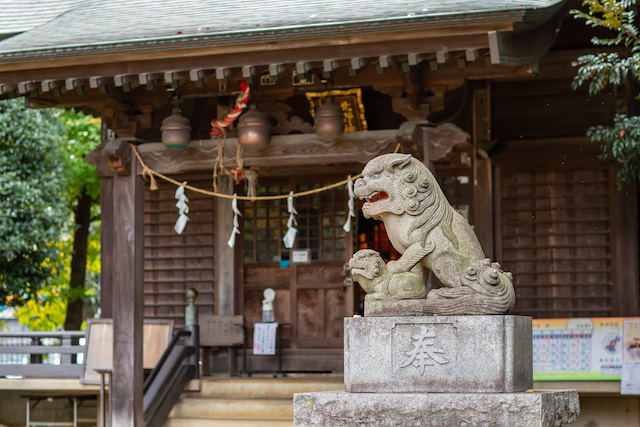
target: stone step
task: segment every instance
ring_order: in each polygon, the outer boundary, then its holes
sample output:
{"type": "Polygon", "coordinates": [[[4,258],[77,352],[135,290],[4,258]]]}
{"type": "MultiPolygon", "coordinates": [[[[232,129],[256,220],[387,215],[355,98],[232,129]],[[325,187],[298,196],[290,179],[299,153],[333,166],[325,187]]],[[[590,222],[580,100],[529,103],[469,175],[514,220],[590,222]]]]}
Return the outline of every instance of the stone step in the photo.
{"type": "Polygon", "coordinates": [[[293,427],[293,420],[282,421],[278,420],[230,420],[208,419],[191,419],[183,418],[181,419],[169,419],[164,425],[164,427],[293,427]]]}
{"type": "Polygon", "coordinates": [[[273,420],[286,421],[293,420],[293,401],[291,398],[287,399],[233,399],[201,398],[183,398],[179,400],[170,413],[169,418],[184,419],[221,420],[273,420]]]}
{"type": "Polygon", "coordinates": [[[294,393],[321,391],[344,390],[343,376],[327,376],[313,379],[303,378],[263,379],[255,379],[251,378],[245,379],[238,378],[214,379],[203,379],[201,383],[201,389],[200,396],[207,397],[233,399],[292,399],[294,393]]]}

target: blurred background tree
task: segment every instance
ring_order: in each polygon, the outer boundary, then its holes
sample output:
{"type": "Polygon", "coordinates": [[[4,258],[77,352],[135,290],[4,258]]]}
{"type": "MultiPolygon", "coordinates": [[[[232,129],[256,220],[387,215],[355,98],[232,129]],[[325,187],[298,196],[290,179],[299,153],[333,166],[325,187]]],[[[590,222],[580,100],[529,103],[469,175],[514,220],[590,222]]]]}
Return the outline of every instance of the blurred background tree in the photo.
{"type": "Polygon", "coordinates": [[[98,306],[100,262],[99,257],[99,205],[100,185],[95,166],[87,163],[84,158],[89,153],[100,143],[100,120],[73,110],[64,110],[59,117],[66,128],[66,139],[63,148],[65,160],[65,170],[67,198],[73,217],[74,225],[69,232],[70,238],[64,252],[71,259],[66,259],[64,274],[60,275],[61,288],[66,290],[67,308],[64,326],[65,330],[79,330],[86,316],[82,313],[87,310],[91,318],[98,306]]]}
{"type": "Polygon", "coordinates": [[[100,143],[100,120],[72,110],[42,110],[28,109],[16,100],[0,101],[0,306],[13,305],[19,320],[33,330],[80,329],[86,317],[93,317],[99,306],[100,243],[99,234],[99,183],[94,166],[89,165],[83,157],[100,143]]]}
{"type": "Polygon", "coordinates": [[[64,128],[52,110],[40,110],[28,109],[18,100],[0,101],[0,305],[20,306],[37,297],[37,292],[41,290],[51,275],[55,273],[60,257],[55,243],[59,241],[64,223],[69,217],[61,142],[64,138],[64,128]]]}
{"type": "MultiPolygon", "coordinates": [[[[623,52],[611,51],[581,56],[573,65],[578,67],[578,72],[573,82],[573,89],[588,83],[589,94],[597,94],[610,85],[616,86],[637,84],[640,80],[640,40],[635,22],[636,0],[585,0],[582,4],[587,10],[572,10],[571,12],[578,19],[585,19],[585,24],[594,28],[607,30],[609,37],[593,37],[590,41],[595,45],[610,48],[616,46],[623,52]]],[[[619,114],[614,117],[613,127],[595,126],[590,128],[586,134],[595,142],[600,142],[602,150],[601,159],[615,159],[621,166],[618,175],[618,184],[624,181],[633,182],[640,178],[640,117],[619,114]]]]}

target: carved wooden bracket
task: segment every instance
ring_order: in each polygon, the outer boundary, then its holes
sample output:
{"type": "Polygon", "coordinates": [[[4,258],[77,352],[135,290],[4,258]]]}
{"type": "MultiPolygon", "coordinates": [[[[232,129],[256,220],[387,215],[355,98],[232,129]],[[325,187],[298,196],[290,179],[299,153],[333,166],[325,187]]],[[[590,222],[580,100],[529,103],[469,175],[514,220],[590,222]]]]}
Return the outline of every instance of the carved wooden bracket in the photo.
{"type": "Polygon", "coordinates": [[[103,178],[115,176],[113,172],[110,168],[107,159],[102,155],[103,150],[108,143],[104,141],[88,154],[85,156],[85,160],[92,165],[96,165],[96,173],[99,178],[103,178]]]}
{"type": "Polygon", "coordinates": [[[438,162],[450,160],[451,156],[455,153],[455,148],[468,146],[471,140],[470,135],[462,130],[453,123],[445,123],[435,127],[429,121],[414,121],[403,123],[398,130],[397,137],[398,142],[415,153],[426,162],[438,162]],[[425,154],[425,146],[429,147],[425,154]]]}
{"type": "Polygon", "coordinates": [[[127,176],[131,174],[131,159],[132,151],[129,145],[130,142],[136,138],[117,138],[110,141],[108,141],[102,151],[102,154],[107,160],[109,167],[114,174],[120,176],[127,176]]]}

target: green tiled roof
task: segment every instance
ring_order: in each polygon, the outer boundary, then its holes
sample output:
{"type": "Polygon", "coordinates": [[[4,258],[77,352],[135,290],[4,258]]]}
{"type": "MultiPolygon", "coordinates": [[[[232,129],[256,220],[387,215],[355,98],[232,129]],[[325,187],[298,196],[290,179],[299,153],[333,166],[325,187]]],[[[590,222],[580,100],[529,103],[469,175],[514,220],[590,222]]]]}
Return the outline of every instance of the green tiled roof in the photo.
{"type": "Polygon", "coordinates": [[[23,23],[42,24],[0,42],[0,62],[71,57],[107,53],[127,53],[147,51],[219,46],[355,35],[436,28],[529,21],[547,18],[561,7],[564,0],[460,0],[456,1],[412,0],[279,0],[268,1],[236,0],[86,0],[70,1],[0,0],[0,25],[10,26],[9,21],[16,21],[14,31],[30,27],[23,23]],[[16,12],[15,5],[25,5],[22,15],[16,12]],[[3,3],[11,4],[13,8],[2,8],[3,3]],[[27,9],[36,4],[37,8],[27,9]]]}
{"type": "Polygon", "coordinates": [[[16,34],[26,31],[43,24],[51,20],[70,9],[77,3],[83,3],[83,0],[58,0],[54,1],[48,0],[0,0],[0,38],[6,35],[16,34]]]}

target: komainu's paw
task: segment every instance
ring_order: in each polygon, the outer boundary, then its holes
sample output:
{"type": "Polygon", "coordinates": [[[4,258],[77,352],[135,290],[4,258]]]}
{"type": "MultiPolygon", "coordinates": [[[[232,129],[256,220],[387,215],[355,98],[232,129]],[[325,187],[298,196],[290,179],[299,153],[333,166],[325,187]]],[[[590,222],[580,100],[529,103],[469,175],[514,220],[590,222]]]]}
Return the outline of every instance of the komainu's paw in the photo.
{"type": "Polygon", "coordinates": [[[387,299],[387,296],[384,294],[380,292],[374,292],[376,293],[372,293],[365,295],[365,301],[378,300],[383,300],[387,299]]]}

